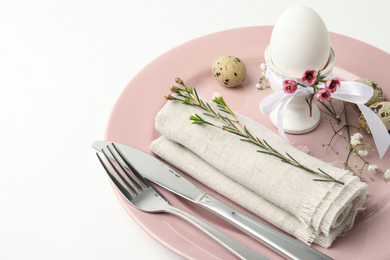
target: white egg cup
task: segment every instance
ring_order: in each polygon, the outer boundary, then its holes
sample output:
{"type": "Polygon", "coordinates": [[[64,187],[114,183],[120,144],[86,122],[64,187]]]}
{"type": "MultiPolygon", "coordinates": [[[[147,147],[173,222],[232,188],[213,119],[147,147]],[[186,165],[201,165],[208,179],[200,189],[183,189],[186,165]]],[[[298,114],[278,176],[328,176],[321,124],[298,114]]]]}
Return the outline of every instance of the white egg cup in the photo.
{"type": "MultiPolygon", "coordinates": [[[[283,128],[286,133],[295,134],[302,134],[307,133],[315,129],[319,124],[321,115],[318,107],[313,102],[311,114],[310,116],[310,108],[306,100],[310,99],[310,95],[301,95],[293,98],[287,106],[284,112],[283,121],[283,128]]],[[[289,75],[277,67],[275,65],[272,61],[269,51],[269,47],[267,47],[265,51],[265,61],[268,69],[274,76],[278,78],[278,82],[282,82],[287,79],[299,82],[301,81],[301,77],[289,75]]],[[[335,61],[335,54],[332,48],[331,48],[328,62],[327,63],[321,72],[321,74],[327,78],[331,76],[335,61]]],[[[273,125],[277,128],[277,120],[280,104],[275,110],[270,113],[270,119],[273,125]]],[[[276,84],[274,80],[270,80],[270,84],[273,91],[283,91],[282,84],[276,84]]]]}

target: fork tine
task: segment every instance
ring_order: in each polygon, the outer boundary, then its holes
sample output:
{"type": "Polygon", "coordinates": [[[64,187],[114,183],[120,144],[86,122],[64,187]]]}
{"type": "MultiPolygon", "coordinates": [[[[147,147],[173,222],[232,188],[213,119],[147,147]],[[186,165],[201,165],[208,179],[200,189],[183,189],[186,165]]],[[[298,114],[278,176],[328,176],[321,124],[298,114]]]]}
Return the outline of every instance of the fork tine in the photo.
{"type": "MultiPolygon", "coordinates": [[[[96,153],[97,156],[99,160],[109,176],[116,186],[126,198],[130,201],[132,200],[133,196],[117,179],[113,176],[108,168],[98,153],[96,153]]],[[[106,154],[104,154],[106,158],[114,168],[116,167],[111,163],[111,162],[109,158],[108,158],[106,154]]]]}
{"type": "Polygon", "coordinates": [[[129,168],[137,179],[146,187],[150,187],[151,186],[149,182],[143,177],[131,163],[123,154],[117,146],[113,143],[112,144],[112,145],[117,152],[121,158],[129,168]]]}
{"type": "MultiPolygon", "coordinates": [[[[142,190],[143,188],[128,172],[128,171],[120,161],[113,151],[111,149],[108,145],[107,148],[110,152],[116,162],[117,162],[121,169],[125,174],[131,182],[138,190],[142,190]]],[[[127,180],[120,175],[120,178],[127,184],[125,185],[131,186],[127,181],[127,180]]],[[[134,173],[131,167],[130,170],[134,173]]],[[[123,161],[123,157],[121,155],[121,157],[123,161]]],[[[119,151],[116,149],[115,149],[115,150],[119,151]]]]}
{"type": "MultiPolygon", "coordinates": [[[[105,156],[112,167],[116,173],[117,175],[130,190],[136,195],[138,192],[123,176],[122,174],[114,164],[109,158],[109,157],[106,152],[105,152],[103,148],[102,151],[105,156]]],[[[120,162],[115,159],[115,160],[119,166],[120,165],[122,169],[123,169],[121,164],[120,163],[120,162]]],[[[108,151],[114,156],[111,152],[111,150],[108,151]]]]}
{"type": "MultiPolygon", "coordinates": [[[[149,188],[153,189],[155,193],[157,193],[160,197],[161,198],[167,202],[168,202],[164,195],[158,190],[153,187],[148,180],[146,180],[132,164],[128,159],[114,143],[112,143],[112,145],[118,154],[129,169],[134,175],[138,181],[144,185],[146,187],[139,190],[142,191],[149,188]]],[[[137,183],[137,181],[130,177],[133,182],[136,183],[137,183]]],[[[114,157],[114,153],[112,153],[113,155],[114,157]]]]}

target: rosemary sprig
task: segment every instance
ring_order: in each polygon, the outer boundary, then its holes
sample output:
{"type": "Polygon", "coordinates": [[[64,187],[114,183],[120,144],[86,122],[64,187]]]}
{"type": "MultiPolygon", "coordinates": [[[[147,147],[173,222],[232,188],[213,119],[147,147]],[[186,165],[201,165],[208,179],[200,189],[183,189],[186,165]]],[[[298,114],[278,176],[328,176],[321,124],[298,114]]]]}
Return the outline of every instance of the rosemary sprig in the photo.
{"type": "Polygon", "coordinates": [[[315,170],[310,169],[299,162],[288,153],[282,154],[272,147],[266,140],[253,136],[249,131],[246,126],[243,126],[237,118],[235,114],[226,103],[220,94],[214,94],[213,101],[218,106],[218,111],[216,111],[206,102],[200,99],[195,89],[187,87],[179,77],[174,80],[183,87],[182,88],[174,86],[169,87],[171,91],[178,95],[165,95],[166,99],[179,101],[184,104],[198,107],[204,111],[203,115],[217,119],[221,121],[221,125],[214,124],[206,120],[198,114],[192,114],[189,119],[191,120],[193,124],[206,124],[223,130],[241,137],[240,140],[251,143],[261,148],[258,152],[279,158],[283,162],[284,162],[318,176],[322,179],[313,179],[314,181],[333,182],[344,185],[344,183],[334,178],[319,168],[315,170]]]}

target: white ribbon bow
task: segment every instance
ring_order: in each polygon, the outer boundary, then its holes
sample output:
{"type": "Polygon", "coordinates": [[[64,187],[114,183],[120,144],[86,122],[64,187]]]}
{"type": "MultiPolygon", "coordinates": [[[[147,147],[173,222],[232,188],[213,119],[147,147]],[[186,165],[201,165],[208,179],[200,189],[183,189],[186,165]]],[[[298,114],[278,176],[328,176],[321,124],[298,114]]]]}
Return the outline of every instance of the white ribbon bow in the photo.
{"type": "MultiPolygon", "coordinates": [[[[358,106],[365,118],[370,129],[379,154],[380,158],[385,154],[390,145],[390,136],[385,126],[378,116],[369,108],[364,104],[373,96],[373,89],[365,84],[349,81],[342,81],[340,87],[335,92],[331,94],[331,98],[340,99],[338,100],[354,103],[358,106]]],[[[292,99],[297,96],[311,94],[315,93],[312,87],[303,87],[299,86],[297,90],[292,94],[286,93],[282,90],[273,93],[264,98],[260,103],[260,109],[263,114],[268,114],[270,113],[281,104],[277,117],[277,126],[279,135],[288,142],[289,141],[284,131],[283,124],[283,120],[284,112],[287,106],[292,99]]],[[[267,71],[267,75],[271,84],[279,85],[282,89],[282,79],[276,79],[277,76],[267,71]]]]}

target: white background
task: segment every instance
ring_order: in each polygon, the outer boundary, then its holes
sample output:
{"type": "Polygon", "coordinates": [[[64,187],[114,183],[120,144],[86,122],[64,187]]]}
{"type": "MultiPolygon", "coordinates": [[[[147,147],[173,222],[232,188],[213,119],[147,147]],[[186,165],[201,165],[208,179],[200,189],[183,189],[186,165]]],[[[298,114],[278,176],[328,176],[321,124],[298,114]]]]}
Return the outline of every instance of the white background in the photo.
{"type": "Polygon", "coordinates": [[[291,5],[303,4],[313,8],[321,15],[329,30],[361,40],[390,53],[390,2],[386,0],[365,0],[345,1],[341,0],[309,1],[273,0],[267,1],[199,0],[195,1],[153,0],[132,1],[118,0],[101,1],[97,0],[0,0],[0,231],[0,259],[181,259],[143,232],[126,213],[115,196],[106,176],[98,162],[90,143],[103,138],[107,121],[113,105],[127,83],[146,65],[158,56],[180,44],[203,35],[223,30],[248,26],[273,25],[280,14],[291,5]]]}

